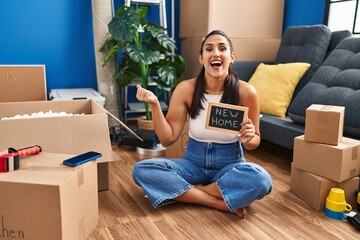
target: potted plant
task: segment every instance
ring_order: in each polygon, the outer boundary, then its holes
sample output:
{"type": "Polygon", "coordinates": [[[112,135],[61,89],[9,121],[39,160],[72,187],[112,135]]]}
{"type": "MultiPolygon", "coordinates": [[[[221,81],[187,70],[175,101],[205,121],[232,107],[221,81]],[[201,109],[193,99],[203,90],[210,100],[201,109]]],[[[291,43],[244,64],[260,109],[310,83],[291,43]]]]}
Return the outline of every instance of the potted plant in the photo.
{"type": "MultiPolygon", "coordinates": [[[[131,83],[139,83],[144,89],[149,89],[149,83],[152,82],[156,83],[156,88],[154,94],[157,96],[164,91],[171,91],[181,79],[181,75],[185,70],[185,61],[181,56],[172,52],[176,47],[175,42],[167,33],[163,27],[146,20],[147,7],[136,7],[123,5],[116,13],[108,25],[110,35],[99,50],[106,53],[104,64],[114,57],[118,57],[118,61],[115,73],[113,79],[119,87],[124,87],[131,83]]],[[[145,103],[146,119],[151,120],[152,118],[149,104],[145,103]]]]}

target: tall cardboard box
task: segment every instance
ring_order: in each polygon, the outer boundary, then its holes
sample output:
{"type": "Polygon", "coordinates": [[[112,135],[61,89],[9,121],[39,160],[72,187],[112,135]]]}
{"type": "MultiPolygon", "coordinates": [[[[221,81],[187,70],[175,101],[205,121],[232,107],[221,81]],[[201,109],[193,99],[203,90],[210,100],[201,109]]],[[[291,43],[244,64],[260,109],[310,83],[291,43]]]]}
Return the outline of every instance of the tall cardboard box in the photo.
{"type": "Polygon", "coordinates": [[[335,145],[339,144],[341,141],[343,136],[344,116],[345,107],[341,106],[334,106],[326,105],[314,104],[307,108],[306,112],[305,133],[305,140],[307,141],[335,145]]]}
{"type": "Polygon", "coordinates": [[[177,141],[171,145],[167,147],[166,148],[166,152],[165,154],[167,158],[179,158],[183,157],[184,153],[185,153],[187,144],[189,139],[189,133],[188,135],[189,130],[189,126],[187,121],[177,141]]]}
{"type": "MultiPolygon", "coordinates": [[[[274,61],[280,45],[281,39],[257,39],[235,38],[231,39],[236,57],[236,60],[241,61],[274,61]]],[[[201,69],[201,66],[198,59],[199,54],[201,45],[203,38],[201,37],[197,37],[195,38],[189,38],[181,39],[181,53],[185,60],[187,64],[187,69],[183,76],[185,78],[189,78],[196,77],[199,73],[201,69]]]]}
{"type": "Polygon", "coordinates": [[[359,175],[360,173],[360,141],[344,137],[338,146],[319,143],[316,143],[305,141],[303,134],[294,139],[293,163],[296,168],[313,173],[337,182],[342,182],[359,175]]]}
{"type": "Polygon", "coordinates": [[[282,34],[284,7],[284,0],[220,0],[180,0],[180,38],[202,38],[209,32],[216,29],[222,30],[231,38],[263,38],[272,39],[281,38],[282,34]]]}
{"type": "Polygon", "coordinates": [[[37,240],[41,239],[64,240],[73,240],[86,239],[96,227],[98,222],[98,200],[96,171],[97,165],[95,160],[74,168],[63,165],[62,161],[74,155],[46,153],[44,152],[37,155],[22,159],[19,170],[6,173],[0,173],[0,239],[22,239],[37,240]]]}
{"type": "Polygon", "coordinates": [[[69,100],[67,101],[45,101],[0,103],[0,149],[4,150],[10,147],[17,149],[35,145],[41,146],[44,152],[48,152],[70,154],[80,154],[89,151],[95,151],[101,153],[104,156],[98,159],[99,169],[100,170],[98,176],[99,190],[104,190],[108,189],[108,162],[112,160],[112,152],[108,126],[108,116],[104,109],[93,100],[69,100]],[[56,112],[64,112],[68,114],[73,114],[72,116],[50,117],[19,119],[4,119],[2,118],[28,114],[51,111],[56,112]]]}
{"type": "Polygon", "coordinates": [[[356,202],[354,192],[358,189],[359,185],[359,177],[355,177],[340,183],[336,182],[309,172],[298,169],[292,163],[291,172],[291,177],[290,190],[295,193],[298,197],[304,201],[317,211],[324,211],[326,200],[331,188],[335,187],[343,189],[345,193],[346,202],[350,204],[354,208],[356,208],[356,202]]]}

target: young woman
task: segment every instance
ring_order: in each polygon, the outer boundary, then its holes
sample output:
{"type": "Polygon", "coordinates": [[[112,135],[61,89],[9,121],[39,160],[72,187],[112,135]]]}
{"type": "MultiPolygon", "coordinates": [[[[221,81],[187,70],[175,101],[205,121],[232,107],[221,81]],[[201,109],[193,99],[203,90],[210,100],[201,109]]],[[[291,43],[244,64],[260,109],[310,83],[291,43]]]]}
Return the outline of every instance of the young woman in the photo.
{"type": "Polygon", "coordinates": [[[259,103],[256,91],[251,85],[238,79],[231,68],[235,58],[231,41],[224,32],[216,30],[209,33],[203,41],[200,49],[199,60],[202,68],[197,78],[182,81],[175,89],[171,99],[166,117],[163,114],[158,99],[153,93],[138,86],[136,96],[139,101],[148,102],[151,107],[153,118],[154,129],[163,146],[169,146],[177,140],[187,119],[189,123],[189,139],[184,157],[180,159],[168,159],[164,158],[144,160],[136,164],[133,170],[133,176],[135,183],[142,187],[154,207],[178,201],[203,205],[224,211],[230,211],[243,218],[246,216],[246,206],[270,193],[272,188],[272,181],[270,175],[261,166],[246,162],[243,153],[242,147],[251,150],[257,148],[260,143],[259,120],[259,103]],[[221,133],[211,130],[205,129],[205,123],[208,101],[226,103],[248,107],[248,119],[241,123],[239,134],[221,133]]]}

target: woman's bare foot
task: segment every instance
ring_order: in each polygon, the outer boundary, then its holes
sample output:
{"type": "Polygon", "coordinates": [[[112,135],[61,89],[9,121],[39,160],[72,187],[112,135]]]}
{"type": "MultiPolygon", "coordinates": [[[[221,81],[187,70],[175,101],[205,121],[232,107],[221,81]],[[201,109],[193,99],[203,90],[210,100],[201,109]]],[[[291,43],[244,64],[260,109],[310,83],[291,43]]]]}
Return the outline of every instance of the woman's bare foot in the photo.
{"type": "Polygon", "coordinates": [[[247,213],[246,208],[240,208],[234,211],[234,213],[240,217],[240,218],[245,219],[247,215],[247,213]]]}
{"type": "MultiPolygon", "coordinates": [[[[212,195],[213,191],[209,191],[208,184],[207,186],[199,185],[194,185],[194,187],[213,196],[218,197],[217,194],[213,194],[212,195]]],[[[246,208],[241,208],[236,210],[235,209],[234,214],[235,214],[241,218],[242,219],[246,219],[244,218],[248,215],[247,214],[246,208]]],[[[217,209],[229,212],[231,211],[226,207],[226,209],[221,209],[217,208],[217,209]]],[[[221,199],[223,201],[222,197],[218,199],[221,199]]]]}

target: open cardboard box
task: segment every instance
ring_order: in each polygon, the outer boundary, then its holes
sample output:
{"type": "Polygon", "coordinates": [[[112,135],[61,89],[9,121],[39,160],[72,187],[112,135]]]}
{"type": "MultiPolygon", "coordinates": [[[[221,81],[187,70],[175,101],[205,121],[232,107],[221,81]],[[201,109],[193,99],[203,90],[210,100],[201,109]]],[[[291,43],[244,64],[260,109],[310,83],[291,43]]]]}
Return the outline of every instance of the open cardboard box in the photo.
{"type": "Polygon", "coordinates": [[[20,162],[20,169],[15,171],[4,173],[0,173],[0,239],[50,239],[54,240],[67,239],[71,240],[86,239],[96,227],[98,223],[98,200],[96,171],[97,167],[96,161],[91,161],[76,167],[69,167],[62,164],[62,161],[75,155],[47,153],[43,152],[39,154],[21,159],[20,162]]]}
{"type": "Polygon", "coordinates": [[[4,117],[12,117],[18,115],[31,114],[41,111],[46,112],[50,111],[57,112],[65,112],[69,114],[83,114],[83,115],[56,117],[0,120],[0,150],[4,150],[10,147],[17,149],[35,145],[41,146],[44,152],[48,152],[70,154],[80,154],[89,151],[95,151],[100,153],[104,156],[98,159],[98,182],[99,190],[108,190],[108,162],[112,160],[112,152],[108,126],[108,117],[105,110],[93,100],[70,100],[68,101],[38,101],[22,102],[0,103],[0,119],[4,117]]]}

